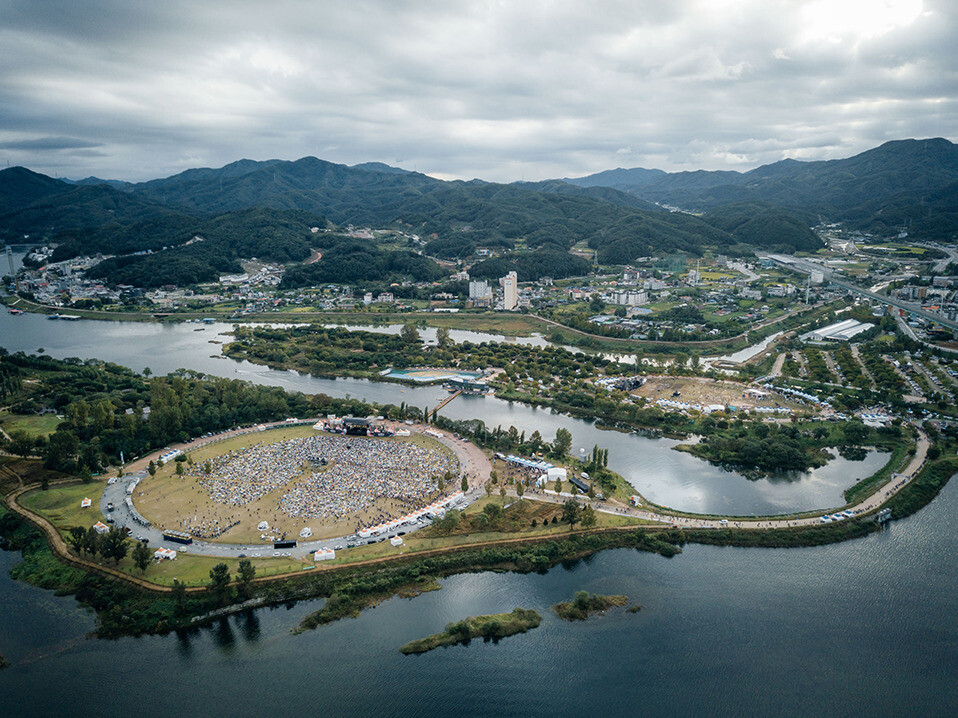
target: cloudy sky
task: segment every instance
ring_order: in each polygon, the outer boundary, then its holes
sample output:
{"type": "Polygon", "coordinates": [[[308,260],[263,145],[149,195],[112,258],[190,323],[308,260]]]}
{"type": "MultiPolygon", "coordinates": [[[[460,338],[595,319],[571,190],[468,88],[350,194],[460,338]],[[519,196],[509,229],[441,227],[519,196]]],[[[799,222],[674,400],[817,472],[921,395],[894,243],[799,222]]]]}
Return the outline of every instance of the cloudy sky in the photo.
{"type": "Polygon", "coordinates": [[[294,1],[0,0],[0,166],[21,164],[48,174],[77,178],[90,175],[135,180],[164,176],[195,166],[219,166],[238,159],[295,159],[308,155],[346,164],[380,161],[440,177],[507,181],[581,175],[616,167],[745,169],[784,158],[815,159],[846,157],[891,139],[942,136],[958,141],[958,2],[951,0],[521,0],[506,1],[406,0],[294,1]]]}

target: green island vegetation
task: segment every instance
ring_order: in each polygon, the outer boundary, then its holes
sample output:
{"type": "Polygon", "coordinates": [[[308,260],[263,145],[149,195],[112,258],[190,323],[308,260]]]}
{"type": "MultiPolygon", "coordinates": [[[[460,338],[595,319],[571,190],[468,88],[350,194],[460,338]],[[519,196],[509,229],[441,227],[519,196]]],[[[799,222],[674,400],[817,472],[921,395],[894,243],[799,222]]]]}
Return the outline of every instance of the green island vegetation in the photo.
{"type": "Polygon", "coordinates": [[[468,644],[472,639],[481,638],[487,641],[497,642],[502,638],[520,633],[524,633],[540,625],[542,616],[535,611],[517,607],[512,612],[471,617],[447,625],[444,631],[424,638],[411,641],[399,649],[404,655],[424,653],[440,647],[461,644],[468,644]]]}
{"type": "Polygon", "coordinates": [[[586,591],[577,591],[572,601],[557,603],[551,607],[559,618],[569,621],[585,620],[592,614],[602,612],[614,607],[625,606],[628,602],[628,597],[623,595],[608,595],[590,594],[586,591]]]}
{"type": "Polygon", "coordinates": [[[772,424],[756,421],[737,423],[721,428],[707,417],[700,421],[701,437],[697,443],[678,447],[698,457],[719,465],[742,469],[758,474],[776,471],[805,471],[813,467],[824,466],[832,456],[827,449],[835,446],[842,455],[856,448],[871,447],[894,451],[903,449],[904,433],[899,425],[872,429],[857,421],[836,422],[832,424],[805,422],[786,424],[772,424]]]}

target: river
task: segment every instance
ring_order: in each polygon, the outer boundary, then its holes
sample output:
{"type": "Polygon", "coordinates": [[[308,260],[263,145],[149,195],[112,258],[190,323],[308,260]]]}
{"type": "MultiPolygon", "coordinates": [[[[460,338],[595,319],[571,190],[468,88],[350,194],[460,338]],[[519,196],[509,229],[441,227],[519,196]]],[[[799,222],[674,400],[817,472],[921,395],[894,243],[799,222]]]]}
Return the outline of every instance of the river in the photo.
{"type": "MultiPolygon", "coordinates": [[[[609,551],[538,574],[471,573],[442,580],[443,589],[411,600],[395,598],[353,619],[294,636],[289,632],[320,600],[233,617],[189,635],[101,641],[85,639],[93,618],[74,601],[11,579],[7,572],[19,558],[0,551],[0,650],[13,664],[0,673],[3,714],[19,716],[73,715],[83,711],[122,716],[317,714],[360,716],[416,716],[454,711],[476,716],[629,716],[658,710],[680,715],[804,715],[808,714],[953,715],[958,711],[958,625],[954,618],[958,609],[958,538],[953,525],[958,509],[958,486],[953,481],[928,508],[865,539],[826,547],[768,550],[689,546],[673,560],[632,550],[609,551]],[[540,628],[494,645],[480,642],[405,658],[397,647],[468,615],[510,610],[517,605],[538,610],[545,616],[540,628]],[[618,610],[584,623],[564,623],[549,613],[549,606],[581,590],[625,594],[644,607],[637,615],[618,610]]],[[[837,473],[750,481],[669,449],[669,441],[598,430],[588,422],[487,397],[454,400],[447,413],[458,418],[476,417],[551,436],[559,425],[572,429],[576,447],[609,446],[610,463],[655,501],[687,508],[757,510],[831,500],[848,480],[846,465],[835,464],[837,473]]],[[[99,357],[160,373],[182,367],[289,388],[420,404],[434,404],[440,390],[349,380],[323,380],[210,357],[219,347],[208,343],[224,326],[193,333],[195,326],[88,322],[67,323],[1,313],[0,344],[11,351],[44,349],[53,356],[99,357]]]]}
{"type": "MultiPolygon", "coordinates": [[[[14,664],[0,673],[0,694],[9,716],[50,716],[92,711],[109,716],[246,715],[420,716],[454,711],[477,716],[629,716],[662,712],[672,715],[954,715],[958,707],[955,678],[958,673],[958,592],[958,546],[953,521],[958,509],[958,484],[951,482],[937,500],[916,515],[866,539],[825,547],[773,550],[689,546],[673,560],[632,550],[609,551],[538,574],[467,574],[442,580],[443,589],[411,600],[394,598],[360,616],[295,636],[289,632],[320,600],[233,617],[190,635],[99,641],[82,639],[92,624],[71,598],[59,598],[0,574],[0,649],[14,664]],[[418,656],[401,656],[397,647],[466,616],[510,610],[516,606],[537,609],[545,617],[540,628],[494,645],[479,641],[418,656]],[[644,607],[637,615],[618,610],[583,623],[560,622],[548,607],[571,597],[576,590],[625,594],[644,607]]],[[[0,568],[11,565],[13,554],[0,554],[0,568]]]]}
{"type": "MultiPolygon", "coordinates": [[[[548,441],[561,426],[572,431],[575,451],[595,445],[609,449],[609,467],[623,475],[640,493],[653,502],[686,511],[738,515],[771,514],[841,506],[843,489],[879,469],[888,455],[873,450],[859,463],[838,457],[824,467],[804,473],[784,473],[755,481],[671,449],[676,441],[598,429],[589,421],[492,397],[460,396],[441,411],[452,419],[482,418],[490,428],[514,426],[528,435],[537,430],[548,441]]],[[[101,358],[141,371],[148,366],[156,375],[182,368],[306,392],[350,397],[383,403],[434,406],[444,393],[440,386],[416,387],[358,379],[323,379],[293,371],[279,371],[222,357],[220,342],[229,342],[230,324],[147,323],[85,320],[73,322],[55,321],[36,314],[16,315],[0,312],[0,345],[11,351],[44,352],[55,357],[101,358]]],[[[484,337],[470,331],[473,340],[484,337]]]]}

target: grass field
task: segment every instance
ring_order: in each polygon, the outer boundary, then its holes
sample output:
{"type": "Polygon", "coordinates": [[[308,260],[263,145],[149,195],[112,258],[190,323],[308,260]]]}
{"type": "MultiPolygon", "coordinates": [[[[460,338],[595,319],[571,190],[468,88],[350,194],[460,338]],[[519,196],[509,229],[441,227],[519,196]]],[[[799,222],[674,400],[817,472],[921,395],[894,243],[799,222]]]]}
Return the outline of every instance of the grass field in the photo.
{"type": "MultiPolygon", "coordinates": [[[[267,521],[271,528],[268,536],[278,536],[285,532],[288,537],[297,537],[304,526],[312,529],[312,540],[349,535],[355,530],[357,522],[366,523],[382,512],[400,516],[402,510],[398,503],[389,499],[380,500],[372,507],[337,522],[325,522],[320,517],[289,517],[278,509],[279,499],[293,485],[307,476],[309,471],[244,506],[232,506],[211,501],[207,492],[193,478],[177,476],[175,461],[157,471],[156,476],[144,479],[138,487],[134,499],[137,509],[150,521],[160,527],[190,530],[192,523],[198,519],[217,520],[220,526],[227,526],[237,521],[241,522],[212,540],[227,543],[271,542],[256,527],[261,520],[267,521]]],[[[318,433],[310,427],[298,426],[248,434],[207,445],[189,453],[195,463],[201,465],[207,460],[228,452],[259,444],[272,444],[290,439],[314,436],[318,433]]],[[[408,438],[388,437],[379,440],[386,442],[404,441],[447,454],[451,453],[447,447],[429,437],[415,434],[408,438]]]]}
{"type": "Polygon", "coordinates": [[[0,424],[7,433],[15,431],[24,431],[32,437],[41,436],[48,436],[53,433],[63,420],[51,413],[40,415],[28,415],[6,414],[0,415],[0,424]]]}
{"type": "Polygon", "coordinates": [[[66,534],[72,526],[80,526],[87,528],[102,520],[99,504],[104,488],[103,482],[98,481],[87,484],[74,484],[52,488],[46,491],[39,490],[26,493],[18,498],[21,505],[47,518],[61,533],[66,534]],[[83,498],[90,498],[93,504],[87,508],[81,508],[80,503],[83,498]]]}

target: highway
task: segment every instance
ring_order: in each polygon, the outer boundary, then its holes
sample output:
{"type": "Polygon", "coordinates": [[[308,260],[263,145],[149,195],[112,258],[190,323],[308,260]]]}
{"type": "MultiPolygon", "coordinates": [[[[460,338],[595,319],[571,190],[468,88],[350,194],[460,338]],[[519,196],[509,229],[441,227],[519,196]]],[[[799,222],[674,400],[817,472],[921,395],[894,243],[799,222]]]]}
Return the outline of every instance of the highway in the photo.
{"type": "Polygon", "coordinates": [[[883,296],[860,287],[844,279],[836,279],[834,270],[819,264],[801,259],[783,255],[764,255],[769,259],[785,267],[804,274],[810,274],[814,271],[822,273],[826,282],[877,301],[907,311],[912,314],[953,330],[958,330],[958,322],[950,320],[928,311],[913,303],[891,297],[883,296]]]}

